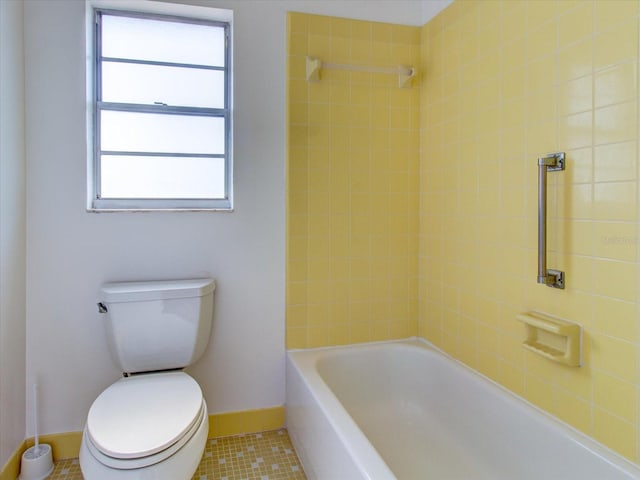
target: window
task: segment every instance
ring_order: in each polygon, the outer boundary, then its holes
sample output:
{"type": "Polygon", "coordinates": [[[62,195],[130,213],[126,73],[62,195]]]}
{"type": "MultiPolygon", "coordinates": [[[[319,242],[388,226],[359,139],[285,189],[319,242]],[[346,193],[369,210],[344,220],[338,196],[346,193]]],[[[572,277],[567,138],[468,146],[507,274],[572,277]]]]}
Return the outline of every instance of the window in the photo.
{"type": "Polygon", "coordinates": [[[100,210],[123,209],[231,209],[231,197],[229,67],[229,23],[160,15],[96,9],[95,17],[94,60],[93,191],[92,208],[100,210]]]}

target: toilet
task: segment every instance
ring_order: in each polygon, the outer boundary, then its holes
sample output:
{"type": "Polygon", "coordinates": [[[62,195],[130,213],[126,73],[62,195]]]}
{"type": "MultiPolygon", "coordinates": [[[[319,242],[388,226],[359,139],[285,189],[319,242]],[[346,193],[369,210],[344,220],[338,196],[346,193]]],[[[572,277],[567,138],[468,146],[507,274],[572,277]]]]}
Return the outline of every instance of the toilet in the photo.
{"type": "Polygon", "coordinates": [[[102,286],[102,300],[98,305],[100,312],[105,314],[108,343],[112,357],[123,373],[122,377],[103,391],[91,405],[83,433],[80,451],[80,466],[85,480],[190,480],[201,461],[208,433],[208,411],[201,389],[197,382],[181,369],[197,361],[206,350],[212,328],[214,279],[206,278],[187,280],[109,283],[102,286]]]}

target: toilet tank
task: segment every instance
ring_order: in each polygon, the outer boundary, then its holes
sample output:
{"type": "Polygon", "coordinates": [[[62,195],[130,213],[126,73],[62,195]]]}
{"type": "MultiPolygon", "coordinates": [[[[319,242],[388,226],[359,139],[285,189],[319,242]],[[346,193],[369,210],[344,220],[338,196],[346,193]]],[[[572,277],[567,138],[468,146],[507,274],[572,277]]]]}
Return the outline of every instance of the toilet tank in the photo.
{"type": "Polygon", "coordinates": [[[197,361],[206,350],[211,332],[213,312],[213,295],[216,282],[210,278],[185,280],[106,283],[102,288],[101,312],[106,309],[105,321],[109,347],[114,360],[123,372],[130,373],[183,368],[197,361]]]}

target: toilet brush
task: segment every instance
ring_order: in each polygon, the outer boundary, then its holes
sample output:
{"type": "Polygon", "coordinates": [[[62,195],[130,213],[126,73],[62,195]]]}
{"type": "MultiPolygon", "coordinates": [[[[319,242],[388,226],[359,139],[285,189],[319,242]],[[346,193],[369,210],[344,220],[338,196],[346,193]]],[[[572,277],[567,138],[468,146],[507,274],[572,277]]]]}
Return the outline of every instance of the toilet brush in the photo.
{"type": "Polygon", "coordinates": [[[29,448],[23,453],[21,461],[21,472],[18,480],[43,480],[51,474],[54,468],[52,457],[52,451],[49,444],[39,444],[38,425],[38,387],[36,382],[33,386],[34,421],[35,433],[35,442],[34,446],[29,448]]]}

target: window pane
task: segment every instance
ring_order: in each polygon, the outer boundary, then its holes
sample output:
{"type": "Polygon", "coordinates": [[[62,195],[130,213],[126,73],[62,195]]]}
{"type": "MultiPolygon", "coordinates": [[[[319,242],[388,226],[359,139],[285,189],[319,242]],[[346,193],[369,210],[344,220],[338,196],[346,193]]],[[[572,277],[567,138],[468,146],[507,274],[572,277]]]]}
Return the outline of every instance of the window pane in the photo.
{"type": "Polygon", "coordinates": [[[102,55],[108,57],[205,65],[214,66],[225,66],[225,39],[223,27],[157,20],[116,16],[104,14],[102,18],[102,55]]]}
{"type": "Polygon", "coordinates": [[[155,157],[102,155],[101,160],[101,198],[162,198],[213,199],[225,197],[225,181],[224,158],[155,157]]]}
{"type": "Polygon", "coordinates": [[[223,117],[206,117],[182,115],[169,115],[114,111],[103,111],[101,113],[101,151],[115,151],[221,154],[225,153],[225,122],[223,117]]]}
{"type": "Polygon", "coordinates": [[[153,104],[159,102],[171,105],[217,108],[224,108],[224,72],[220,71],[188,68],[154,66],[149,65],[102,62],[102,100],[106,102],[113,102],[147,104],[153,104]]]}

